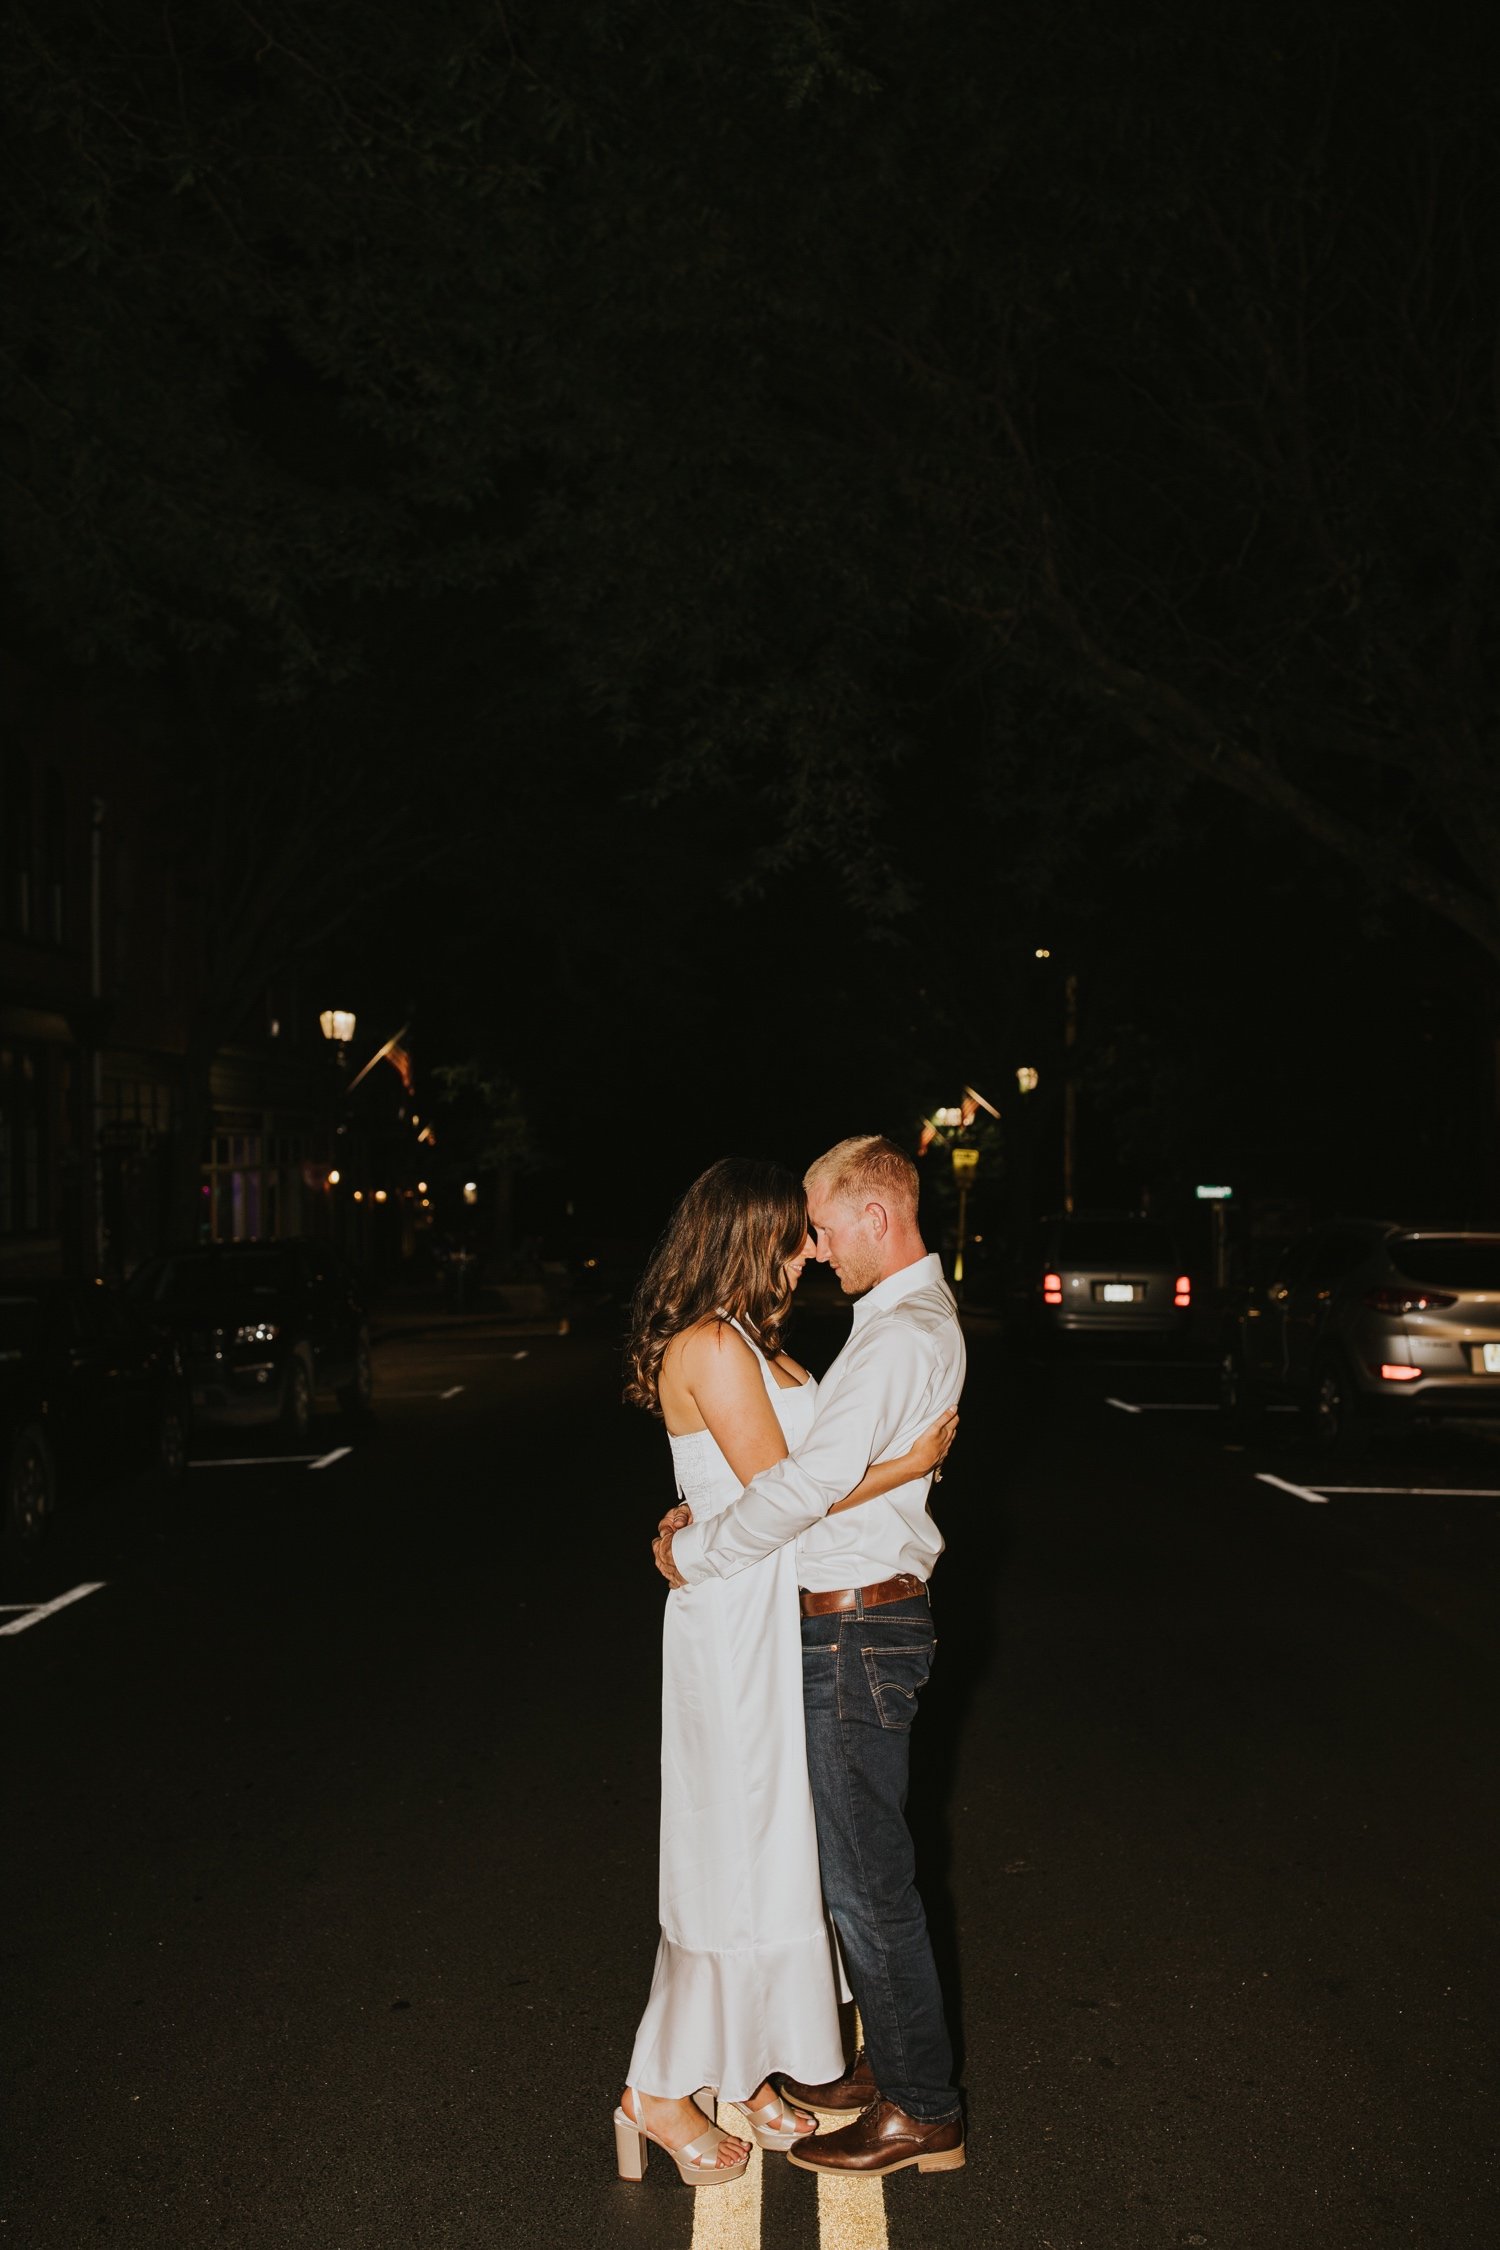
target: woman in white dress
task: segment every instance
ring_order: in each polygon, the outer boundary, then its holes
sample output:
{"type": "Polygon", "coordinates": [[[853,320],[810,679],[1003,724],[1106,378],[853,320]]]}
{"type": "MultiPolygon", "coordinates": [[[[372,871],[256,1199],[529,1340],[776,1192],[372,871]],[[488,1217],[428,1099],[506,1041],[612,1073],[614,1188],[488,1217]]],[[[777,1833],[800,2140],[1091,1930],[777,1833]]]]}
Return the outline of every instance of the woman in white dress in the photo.
{"type": "MultiPolygon", "coordinates": [[[[665,2149],[692,2186],[723,2184],[744,2172],[749,2144],[717,2128],[692,2097],[706,2088],[735,2103],[762,2147],[785,2149],[815,2130],[815,2119],[784,2104],[769,2083],[773,2070],[815,2085],[839,2076],[846,2065],[837,2012],[840,1983],[822,1900],[806,1757],[795,1548],[790,1545],[731,1578],[667,1594],[664,1633],[659,1945],[653,1981],[615,2122],[620,2175],[642,2177],[648,2140],[665,2149]]],[[[812,1426],[817,1384],[780,1346],[780,1330],[811,1244],[802,1184],[780,1165],[729,1158],[714,1165],[683,1196],[637,1290],[632,1316],[626,1398],[664,1419],[680,1494],[698,1521],[732,1503],[752,1478],[799,1445],[812,1426]]],[[[949,1413],[907,1455],[873,1467],[838,1507],[849,1507],[925,1473],[945,1456],[957,1419],[949,1413]]]]}

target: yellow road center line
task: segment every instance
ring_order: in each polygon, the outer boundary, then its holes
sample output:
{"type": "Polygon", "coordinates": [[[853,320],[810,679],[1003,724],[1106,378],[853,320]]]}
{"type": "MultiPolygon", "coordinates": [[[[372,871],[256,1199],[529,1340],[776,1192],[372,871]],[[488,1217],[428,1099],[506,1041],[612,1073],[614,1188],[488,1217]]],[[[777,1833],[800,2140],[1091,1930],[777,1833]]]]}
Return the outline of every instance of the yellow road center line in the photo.
{"type": "Polygon", "coordinates": [[[882,2179],[820,2174],[817,2179],[818,2213],[820,2250],[889,2250],[882,2179]]]}
{"type": "MultiPolygon", "coordinates": [[[[695,2188],[692,2250],[760,2250],[763,2152],[756,2144],[746,2170],[740,2179],[722,2187],[695,2188]]],[[[725,2132],[749,2139],[739,2113],[731,2103],[717,2104],[716,2120],[725,2132]]]]}

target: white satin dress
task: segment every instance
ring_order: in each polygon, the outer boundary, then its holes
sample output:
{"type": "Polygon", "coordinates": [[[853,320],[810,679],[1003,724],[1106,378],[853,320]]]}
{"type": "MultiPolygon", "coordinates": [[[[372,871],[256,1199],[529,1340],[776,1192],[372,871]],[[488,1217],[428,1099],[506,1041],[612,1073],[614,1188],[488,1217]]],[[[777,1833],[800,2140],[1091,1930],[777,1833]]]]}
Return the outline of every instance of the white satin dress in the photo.
{"type": "MultiPolygon", "coordinates": [[[[806,1752],[795,1547],[790,1545],[730,1578],[668,1593],[664,1620],[659,1943],[652,1986],[629,2066],[628,2083],[648,2095],[681,2096],[711,2085],[730,2102],[750,2095],[773,2069],[814,2085],[836,2078],[846,2067],[837,2011],[842,1981],[823,1905],[806,1752]]],[[[679,1490],[700,1522],[737,1499],[743,1486],[708,1431],[670,1437],[679,1490]]],[[[816,1382],[791,1389],[780,1386],[749,1336],[790,1452],[806,1438],[815,1411],[816,1382]]]]}

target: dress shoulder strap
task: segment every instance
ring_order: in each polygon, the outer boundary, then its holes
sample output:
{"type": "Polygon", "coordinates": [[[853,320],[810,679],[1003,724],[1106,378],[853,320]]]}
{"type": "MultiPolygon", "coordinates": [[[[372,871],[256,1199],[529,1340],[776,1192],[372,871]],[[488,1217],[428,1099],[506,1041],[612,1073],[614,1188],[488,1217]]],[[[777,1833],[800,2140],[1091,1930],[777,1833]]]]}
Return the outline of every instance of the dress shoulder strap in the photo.
{"type": "Polygon", "coordinates": [[[771,1374],[769,1358],[752,1332],[736,1318],[719,1307],[716,1314],[724,1323],[732,1327],[735,1331],[750,1347],[756,1356],[769,1387],[776,1388],[774,1378],[771,1374]]]}

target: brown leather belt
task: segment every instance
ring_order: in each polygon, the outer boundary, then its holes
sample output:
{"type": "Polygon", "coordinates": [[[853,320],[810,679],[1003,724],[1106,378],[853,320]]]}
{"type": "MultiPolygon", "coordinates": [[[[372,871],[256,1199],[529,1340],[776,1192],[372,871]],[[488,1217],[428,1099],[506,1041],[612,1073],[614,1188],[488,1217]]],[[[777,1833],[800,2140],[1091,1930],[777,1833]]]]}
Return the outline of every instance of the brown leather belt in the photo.
{"type": "Polygon", "coordinates": [[[901,1574],[876,1584],[857,1589],[843,1589],[826,1592],[816,1592],[799,1589],[802,1616],[812,1616],[854,1610],[862,1604],[866,1608],[927,1594],[926,1581],[911,1574],[901,1574]]]}

